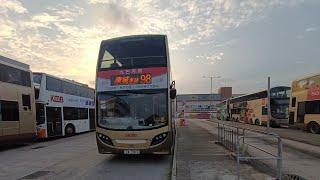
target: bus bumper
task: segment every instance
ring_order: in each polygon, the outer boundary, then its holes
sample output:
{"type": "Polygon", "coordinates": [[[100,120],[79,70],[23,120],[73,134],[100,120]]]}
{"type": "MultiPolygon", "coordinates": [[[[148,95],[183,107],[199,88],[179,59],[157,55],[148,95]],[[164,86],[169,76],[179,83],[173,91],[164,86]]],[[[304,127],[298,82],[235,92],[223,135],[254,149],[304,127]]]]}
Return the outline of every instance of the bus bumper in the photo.
{"type": "MultiPolygon", "coordinates": [[[[164,141],[159,144],[155,145],[145,149],[136,149],[132,148],[132,150],[139,150],[140,153],[138,154],[171,154],[172,151],[171,150],[173,146],[174,143],[173,142],[172,134],[171,134],[167,136],[167,137],[164,141]]],[[[96,139],[99,153],[102,154],[124,154],[124,150],[128,150],[128,149],[120,147],[116,147],[103,143],[96,135],[96,139]]]]}
{"type": "Polygon", "coordinates": [[[288,119],[272,119],[271,122],[272,120],[271,124],[275,126],[289,125],[287,124],[289,123],[288,119]]]}

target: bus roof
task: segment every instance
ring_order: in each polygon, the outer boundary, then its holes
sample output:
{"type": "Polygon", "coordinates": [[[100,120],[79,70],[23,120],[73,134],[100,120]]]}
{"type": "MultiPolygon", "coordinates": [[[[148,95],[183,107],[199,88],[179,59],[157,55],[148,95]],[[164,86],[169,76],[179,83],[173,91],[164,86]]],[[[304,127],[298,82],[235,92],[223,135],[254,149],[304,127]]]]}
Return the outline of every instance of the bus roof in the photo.
{"type": "MultiPolygon", "coordinates": [[[[248,96],[254,94],[261,93],[266,91],[268,90],[261,90],[263,91],[258,91],[253,93],[241,95],[242,96],[233,97],[229,99],[231,100],[238,99],[239,98],[248,96]]],[[[270,92],[272,89],[285,88],[289,88],[287,89],[291,88],[287,86],[276,86],[271,88],[270,87],[270,92]]]]}
{"type": "Polygon", "coordinates": [[[135,35],[125,36],[112,38],[110,39],[102,40],[101,44],[103,44],[109,41],[120,40],[128,39],[132,38],[136,38],[149,37],[154,37],[161,36],[166,37],[166,35],[162,34],[142,34],[140,35],[135,35]]]}
{"type": "Polygon", "coordinates": [[[27,64],[14,60],[10,58],[6,57],[0,55],[0,62],[4,62],[15,66],[19,66],[18,67],[30,70],[30,66],[27,64]]]}
{"type": "Polygon", "coordinates": [[[48,76],[64,81],[79,85],[84,87],[88,87],[86,88],[90,89],[94,90],[95,89],[90,87],[86,84],[82,83],[72,80],[64,78],[62,78],[49,74],[41,72],[33,72],[33,74],[39,74],[48,76]]]}
{"type": "Polygon", "coordinates": [[[292,82],[299,81],[306,79],[308,79],[312,77],[319,76],[320,76],[320,72],[316,73],[315,73],[302,77],[303,78],[298,78],[292,81],[292,82]]]}

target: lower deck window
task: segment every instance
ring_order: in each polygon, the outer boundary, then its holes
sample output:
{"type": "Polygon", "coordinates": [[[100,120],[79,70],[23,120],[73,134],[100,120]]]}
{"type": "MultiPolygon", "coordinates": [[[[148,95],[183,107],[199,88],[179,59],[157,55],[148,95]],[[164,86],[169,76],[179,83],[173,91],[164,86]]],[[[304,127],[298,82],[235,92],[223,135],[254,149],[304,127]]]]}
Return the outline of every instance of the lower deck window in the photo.
{"type": "Polygon", "coordinates": [[[1,100],[0,103],[0,110],[1,108],[0,117],[0,121],[19,121],[19,107],[18,102],[12,101],[5,101],[1,100]]]}
{"type": "Polygon", "coordinates": [[[320,100],[315,100],[317,101],[309,101],[305,102],[305,108],[306,114],[320,114],[320,100]]]}
{"type": "Polygon", "coordinates": [[[63,110],[64,116],[64,120],[73,120],[84,119],[88,119],[88,109],[86,108],[82,108],[68,107],[64,107],[63,110]]]}
{"type": "Polygon", "coordinates": [[[31,110],[31,102],[30,95],[27,95],[23,94],[22,97],[22,103],[24,107],[25,108],[27,109],[25,110],[31,110]]]}
{"type": "Polygon", "coordinates": [[[262,115],[267,115],[268,113],[268,108],[264,106],[262,108],[262,115]]]}

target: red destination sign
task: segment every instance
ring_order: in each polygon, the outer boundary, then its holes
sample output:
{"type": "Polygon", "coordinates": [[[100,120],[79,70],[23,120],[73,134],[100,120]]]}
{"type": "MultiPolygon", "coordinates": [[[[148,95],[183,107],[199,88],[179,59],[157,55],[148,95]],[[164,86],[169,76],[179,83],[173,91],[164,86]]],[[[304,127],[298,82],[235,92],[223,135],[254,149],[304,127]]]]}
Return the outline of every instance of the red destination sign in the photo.
{"type": "Polygon", "coordinates": [[[131,75],[124,75],[114,76],[112,79],[111,84],[114,85],[127,85],[144,84],[151,84],[152,82],[152,75],[150,74],[135,74],[131,75]]]}

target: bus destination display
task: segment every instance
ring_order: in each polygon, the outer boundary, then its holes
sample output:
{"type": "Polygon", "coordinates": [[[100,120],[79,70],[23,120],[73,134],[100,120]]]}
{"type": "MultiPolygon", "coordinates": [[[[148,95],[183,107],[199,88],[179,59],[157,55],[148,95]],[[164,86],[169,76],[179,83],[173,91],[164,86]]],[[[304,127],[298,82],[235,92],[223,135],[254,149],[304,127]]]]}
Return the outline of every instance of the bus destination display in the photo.
{"type": "Polygon", "coordinates": [[[124,75],[112,76],[111,81],[111,85],[115,86],[120,85],[128,85],[145,84],[151,84],[152,82],[152,75],[148,73],[149,74],[136,74],[124,75]]]}

